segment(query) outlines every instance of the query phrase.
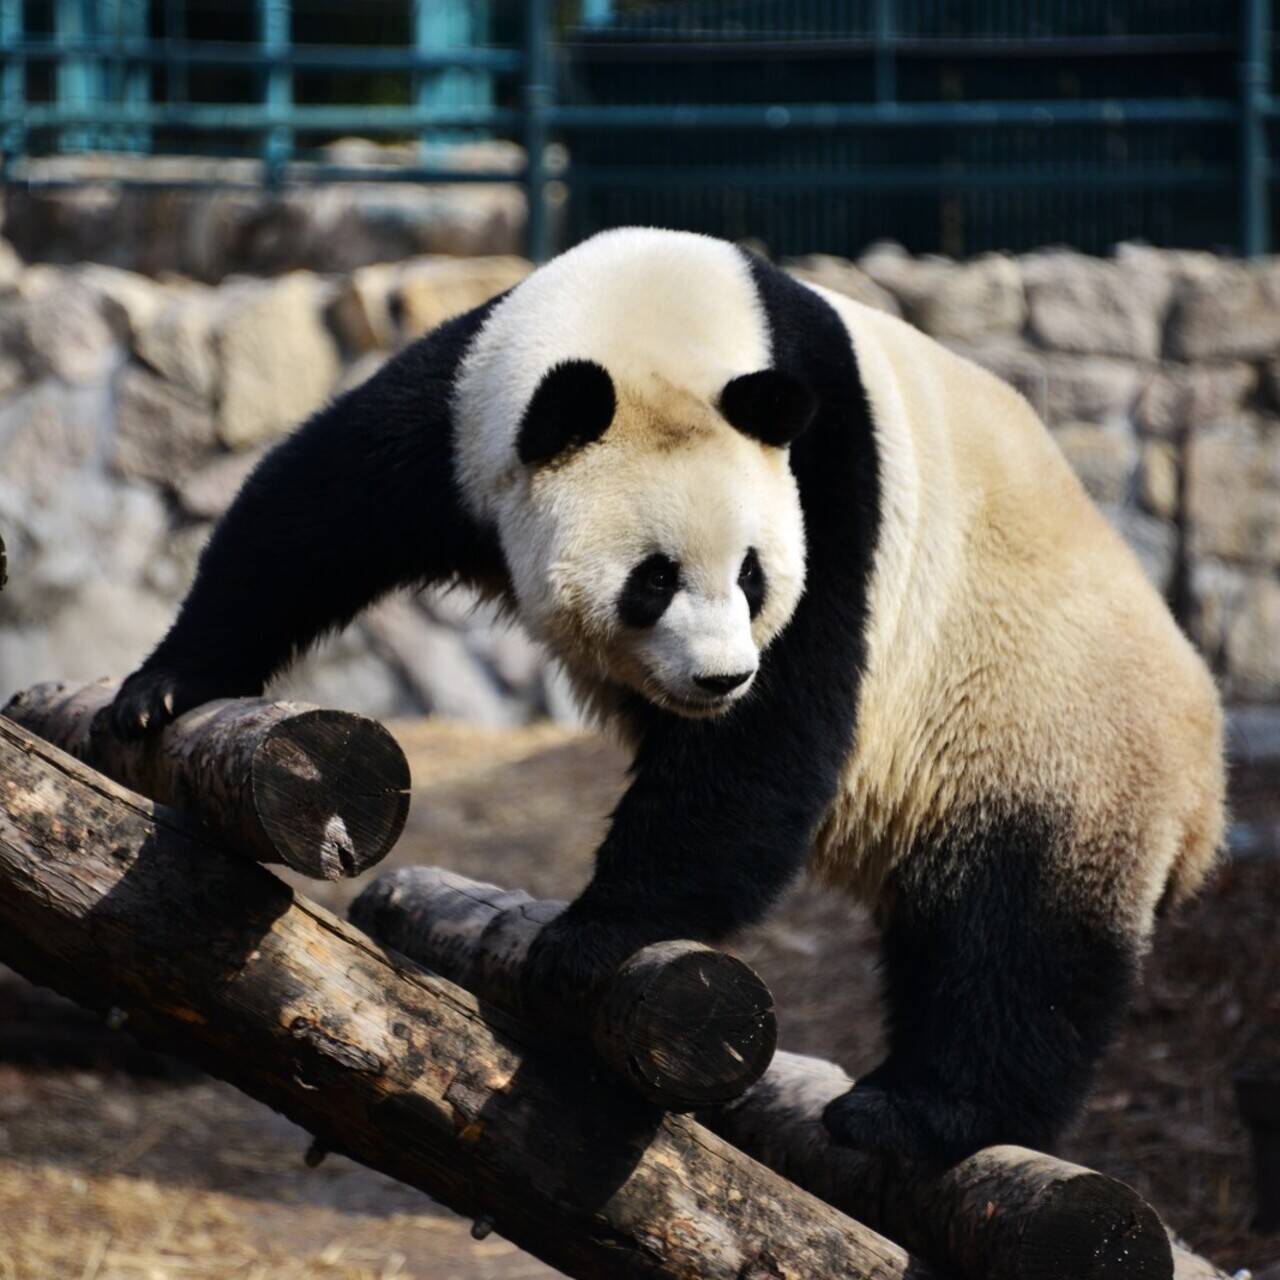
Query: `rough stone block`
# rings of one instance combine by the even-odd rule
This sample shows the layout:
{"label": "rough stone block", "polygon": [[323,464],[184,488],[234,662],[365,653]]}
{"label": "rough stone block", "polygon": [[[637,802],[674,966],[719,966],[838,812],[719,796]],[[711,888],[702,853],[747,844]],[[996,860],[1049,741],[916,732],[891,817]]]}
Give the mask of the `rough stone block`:
{"label": "rough stone block", "polygon": [[1280,353],[1280,260],[1270,259],[1255,263],[1221,262],[1214,271],[1182,280],[1175,296],[1168,331],[1169,350],[1174,356],[1188,360],[1263,359]]}
{"label": "rough stone block", "polygon": [[214,417],[205,401],[133,364],[122,370],[117,382],[116,426],[111,445],[111,464],[120,475],[153,481],[174,488],[186,474],[217,447],[217,432]]}
{"label": "rough stone block", "polygon": [[527,261],[514,257],[460,258],[419,258],[405,265],[399,284],[393,295],[392,311],[399,323],[401,339],[409,340],[429,331],[450,318],[470,310],[518,283],[532,268]]}
{"label": "rough stone block", "polygon": [[289,430],[326,402],[340,371],[337,347],[321,316],[323,301],[320,282],[309,274],[298,271],[247,292],[223,315],[217,329],[216,344],[221,366],[219,429],[224,444],[235,449],[249,447]]}
{"label": "rough stone block", "polygon": [[1153,360],[1160,356],[1164,320],[1173,284],[1167,273],[1147,271],[1062,250],[1031,255],[1022,260],[1030,329],[1034,338],[1047,348],[1081,354],[1097,354]]}
{"label": "rough stone block", "polygon": [[32,267],[23,272],[16,290],[0,308],[0,354],[19,362],[31,381],[51,374],[71,384],[85,384],[105,379],[124,356],[98,295],[53,267]]}
{"label": "rough stone block", "polygon": [[135,332],[134,350],[138,357],[161,376],[197,395],[212,400],[216,390],[217,368],[212,332],[215,303],[210,291],[196,288],[183,289]]}
{"label": "rough stone block", "polygon": [[1191,635],[1219,672],[1225,696],[1260,701],[1280,699],[1280,581],[1274,570],[1251,570],[1205,557],[1192,563],[1189,580],[1192,607],[1189,621]]}
{"label": "rough stone block", "polygon": [[1142,445],[1139,475],[1139,497],[1143,506],[1149,513],[1162,519],[1171,521],[1177,518],[1180,495],[1180,466],[1177,451],[1170,445],[1161,441],[1147,441]]}
{"label": "rough stone block", "polygon": [[986,255],[962,264],[936,257],[912,258],[894,248],[885,247],[871,251],[857,264],[873,282],[896,298],[906,319],[938,339],[957,342],[975,342],[1020,333],[1025,321],[1026,307],[1021,277],[1016,261],[1003,255]]}
{"label": "rough stone block", "polygon": [[55,502],[69,475],[87,466],[96,453],[101,432],[105,429],[110,404],[104,387],[69,389],[48,379],[6,404],[0,412],[0,476],[34,500],[43,503]]}
{"label": "rough stone block", "polygon": [[1149,376],[1142,388],[1135,409],[1136,424],[1146,433],[1173,439],[1204,425],[1236,415],[1254,392],[1258,379],[1257,369],[1240,361],[1213,365],[1166,365]]}
{"label": "rough stone block", "polygon": [[1186,454],[1186,520],[1190,553],[1261,564],[1280,564],[1280,421],[1240,418],[1197,431],[1188,442]]}
{"label": "rough stone block", "polygon": [[402,269],[397,263],[379,263],[357,269],[341,283],[329,308],[328,319],[343,347],[353,355],[392,349],[397,343],[397,331],[391,304],[393,289]]}

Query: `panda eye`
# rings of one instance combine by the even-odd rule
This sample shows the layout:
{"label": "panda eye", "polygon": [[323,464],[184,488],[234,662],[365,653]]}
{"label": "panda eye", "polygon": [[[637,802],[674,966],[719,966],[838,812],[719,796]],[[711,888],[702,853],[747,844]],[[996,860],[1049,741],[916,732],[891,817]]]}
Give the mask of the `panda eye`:
{"label": "panda eye", "polygon": [[675,563],[663,557],[654,557],[647,562],[648,566],[643,578],[644,585],[650,590],[660,593],[673,592],[678,580],[678,568]]}
{"label": "panda eye", "polygon": [[748,603],[750,616],[754,619],[760,611],[764,603],[766,587],[764,573],[756,550],[753,546],[746,552],[738,577],[738,584]]}
{"label": "panda eye", "polygon": [[618,602],[619,615],[625,624],[634,627],[649,627],[655,624],[666,610],[679,587],[679,565],[668,557],[657,552],[636,565],[629,574]]}

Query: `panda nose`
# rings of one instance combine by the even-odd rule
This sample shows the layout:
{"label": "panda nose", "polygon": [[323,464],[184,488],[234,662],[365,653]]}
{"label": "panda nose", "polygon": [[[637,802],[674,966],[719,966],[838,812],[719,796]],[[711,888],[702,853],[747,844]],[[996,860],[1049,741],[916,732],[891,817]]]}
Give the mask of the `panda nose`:
{"label": "panda nose", "polygon": [[727,694],[747,681],[754,672],[747,671],[735,674],[694,676],[694,681],[698,686],[707,691],[719,695]]}

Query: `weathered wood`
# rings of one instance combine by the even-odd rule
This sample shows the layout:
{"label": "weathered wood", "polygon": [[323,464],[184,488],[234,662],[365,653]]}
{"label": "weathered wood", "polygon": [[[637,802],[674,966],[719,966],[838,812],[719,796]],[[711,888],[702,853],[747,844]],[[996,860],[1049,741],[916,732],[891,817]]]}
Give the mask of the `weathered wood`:
{"label": "weathered wood", "polygon": [[[973,1280],[1102,1280],[1114,1277],[1156,1278],[1186,1280],[1210,1280],[1223,1274],[1178,1244],[1172,1244],[1156,1212],[1130,1187],[1112,1178],[1041,1153],[1011,1146],[989,1148],[944,1171],[926,1170],[833,1144],[820,1118],[827,1103],[851,1087],[851,1080],[836,1064],[779,1051],[761,1080],[734,1102],[698,1114],[700,1119],[754,1158],[952,1274]],[[381,876],[368,891],[360,922],[374,935],[432,967],[443,966],[482,998],[507,999],[530,934],[557,913],[561,904],[538,901],[431,868],[411,868]],[[473,927],[468,912],[451,907],[457,895],[513,906],[524,918],[522,948],[508,954]],[[465,927],[453,927],[460,914]]]}
{"label": "weathered wood", "polygon": [[8,721],[0,720],[0,960],[92,1007],[122,1009],[131,1026],[282,1111],[330,1147],[429,1193],[460,1212],[473,1215],[547,1262],[582,1280],[815,1280],[927,1280],[936,1273],[891,1243],[752,1160],[687,1117],[665,1116],[583,1060],[531,1046],[532,1035],[457,987],[385,951],[245,859],[225,855],[206,833],[174,811],[156,807]]}
{"label": "weathered wood", "polygon": [[113,736],[100,712],[112,702],[117,686],[108,680],[76,687],[48,682],[15,694],[2,713],[128,787],[159,802],[192,811],[209,824],[230,848],[248,853],[262,862],[282,863],[312,878],[331,879],[357,875],[380,860],[400,836],[408,813],[410,775],[403,751],[383,726],[365,717],[293,703],[252,699],[215,701],[191,710],[165,729],[160,738],[126,743]]}
{"label": "weathered wood", "polygon": [[824,1107],[853,1084],[842,1068],[825,1061],[780,1051],[766,1076],[739,1100],[701,1118],[724,1137],[800,1185],[966,1280],[1119,1280],[1123,1277],[1169,1277],[1174,1273],[1170,1243],[1158,1215],[1127,1184],[1038,1152],[1012,1146],[989,1147],[939,1173],[838,1146],[829,1138],[821,1119]]}
{"label": "weathered wood", "polygon": [[[592,1008],[578,1012],[599,1055],[645,1098],[669,1110],[693,1110],[736,1098],[765,1072],[776,1046],[776,1019],[769,989],[745,963],[723,952],[689,941],[673,941],[646,946],[624,961]],[[380,875],[351,905],[350,920],[380,940],[517,1016],[525,1012],[520,971],[528,948],[542,927],[564,909],[563,901],[536,901],[520,890],[506,890],[433,867],[398,868]]]}

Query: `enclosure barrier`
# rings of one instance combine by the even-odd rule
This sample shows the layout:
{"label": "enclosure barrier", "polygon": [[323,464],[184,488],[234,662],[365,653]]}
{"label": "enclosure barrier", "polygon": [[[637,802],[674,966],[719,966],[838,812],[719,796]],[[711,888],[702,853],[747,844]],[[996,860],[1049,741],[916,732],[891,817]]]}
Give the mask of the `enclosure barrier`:
{"label": "enclosure barrier", "polygon": [[[164,3],[164,37],[149,35],[146,3],[136,0],[55,0],[53,35],[26,32],[23,0],[0,0],[0,179],[26,182],[26,161],[52,144],[57,151],[157,152],[156,131],[178,129],[206,138],[236,130],[254,136],[264,183],[333,181],[522,182],[528,195],[527,249],[532,259],[545,260],[554,248],[547,201],[549,141],[556,133],[573,142],[588,130],[612,136],[612,152],[638,131],[714,134],[726,130],[755,130],[766,135],[955,129],[975,131],[1126,124],[1223,125],[1236,134],[1235,155],[1201,166],[1125,164],[1075,172],[988,164],[785,166],[749,164],[736,171],[694,164],[661,168],[577,161],[558,177],[574,187],[735,184],[754,191],[801,187],[813,193],[848,190],[1123,187],[1187,191],[1232,188],[1238,208],[1237,248],[1251,256],[1268,250],[1272,172],[1267,133],[1280,112],[1272,87],[1271,0],[1239,0],[1234,96],[911,102],[904,94],[899,62],[927,45],[964,49],[967,38],[920,39],[901,32],[896,0],[875,0],[865,38],[844,41],[849,55],[872,59],[871,101],[743,104],[573,104],[559,100],[560,69],[588,48],[581,35],[606,30],[610,5],[590,0],[576,42],[560,43],[550,0],[522,0],[521,45],[492,46],[478,16],[485,10],[461,0],[412,0],[412,46],[297,45],[291,41],[290,0],[256,0],[256,42],[189,40],[183,34],[180,3]],[[414,88],[407,106],[309,105],[295,101],[295,76],[319,70],[407,72]],[[298,131],[416,136],[425,144],[419,164],[349,168],[310,159],[297,144]],[[451,166],[442,147],[461,135],[504,133],[523,142],[527,161],[519,171]],[[184,101],[187,72],[199,67],[256,71],[259,101],[225,105]],[[662,55],[714,61],[724,55],[723,40],[663,45]],[[1124,50],[1123,36],[1059,37],[1062,49]],[[1020,38],[967,40],[976,56],[1008,56]],[[32,92],[31,68],[51,68],[54,93],[46,102]],[[165,68],[165,93],[152,93],[151,71]],[[494,87],[503,76],[517,87],[501,101]],[[1022,42],[1028,50],[1053,38]]]}

